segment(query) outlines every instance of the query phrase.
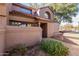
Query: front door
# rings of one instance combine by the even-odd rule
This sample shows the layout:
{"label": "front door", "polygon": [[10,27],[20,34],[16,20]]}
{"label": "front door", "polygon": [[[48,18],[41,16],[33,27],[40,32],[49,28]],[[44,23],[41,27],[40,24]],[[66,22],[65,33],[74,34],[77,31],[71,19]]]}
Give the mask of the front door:
{"label": "front door", "polygon": [[40,26],[42,29],[42,37],[45,37],[43,38],[47,37],[47,23],[41,23]]}

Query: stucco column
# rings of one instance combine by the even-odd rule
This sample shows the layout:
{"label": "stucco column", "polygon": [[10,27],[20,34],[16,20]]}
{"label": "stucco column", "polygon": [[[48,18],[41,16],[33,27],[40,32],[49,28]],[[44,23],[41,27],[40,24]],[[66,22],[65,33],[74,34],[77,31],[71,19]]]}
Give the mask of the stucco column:
{"label": "stucco column", "polygon": [[42,23],[38,22],[39,28],[40,26],[40,24]]}
{"label": "stucco column", "polygon": [[6,4],[0,4],[0,55],[3,55],[4,54],[5,44],[5,34],[7,22],[8,12],[8,4],[4,3]]}

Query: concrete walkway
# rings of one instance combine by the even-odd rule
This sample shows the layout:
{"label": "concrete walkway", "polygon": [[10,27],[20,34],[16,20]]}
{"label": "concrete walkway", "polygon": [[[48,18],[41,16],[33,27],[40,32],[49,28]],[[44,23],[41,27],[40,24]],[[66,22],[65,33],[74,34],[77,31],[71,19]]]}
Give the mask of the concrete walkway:
{"label": "concrete walkway", "polygon": [[70,38],[66,38],[71,41],[77,45],[79,46],[79,39]]}
{"label": "concrete walkway", "polygon": [[[69,46],[69,52],[70,50],[69,56],[79,56],[79,39],[77,39],[79,36],[79,34],[67,33],[66,33],[63,35],[67,38],[65,39],[63,44],[67,46],[68,48]],[[73,39],[73,37],[74,37],[74,38]],[[76,39],[76,37],[77,37],[77,38]],[[65,43],[65,41],[66,41],[66,42]]]}
{"label": "concrete walkway", "polygon": [[67,43],[64,42],[63,44],[68,47],[70,52],[69,51],[69,56],[79,56],[79,46]]}

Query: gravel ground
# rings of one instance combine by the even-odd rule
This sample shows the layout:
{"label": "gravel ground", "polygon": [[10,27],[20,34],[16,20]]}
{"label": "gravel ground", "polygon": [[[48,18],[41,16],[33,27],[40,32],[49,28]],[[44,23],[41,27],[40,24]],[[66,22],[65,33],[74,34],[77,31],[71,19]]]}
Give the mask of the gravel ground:
{"label": "gravel ground", "polygon": [[26,56],[48,56],[48,54],[40,49],[39,45],[38,45],[34,47],[33,48],[28,50],[26,54]]}

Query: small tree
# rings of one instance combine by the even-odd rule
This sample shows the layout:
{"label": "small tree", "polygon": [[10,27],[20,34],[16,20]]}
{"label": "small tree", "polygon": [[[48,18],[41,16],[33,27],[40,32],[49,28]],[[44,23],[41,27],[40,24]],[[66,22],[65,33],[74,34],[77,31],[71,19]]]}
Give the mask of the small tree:
{"label": "small tree", "polygon": [[54,17],[57,21],[58,20],[59,23],[63,22],[61,21],[66,22],[72,22],[72,17],[77,15],[78,9],[78,5],[77,7],[78,4],[73,3],[75,4],[72,3],[61,3],[63,4],[59,3],[53,3],[55,4],[50,4],[50,8],[54,11]]}

